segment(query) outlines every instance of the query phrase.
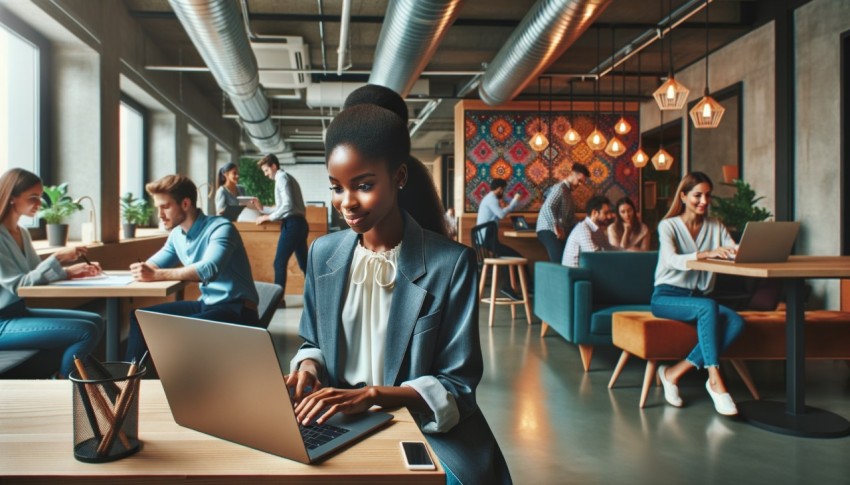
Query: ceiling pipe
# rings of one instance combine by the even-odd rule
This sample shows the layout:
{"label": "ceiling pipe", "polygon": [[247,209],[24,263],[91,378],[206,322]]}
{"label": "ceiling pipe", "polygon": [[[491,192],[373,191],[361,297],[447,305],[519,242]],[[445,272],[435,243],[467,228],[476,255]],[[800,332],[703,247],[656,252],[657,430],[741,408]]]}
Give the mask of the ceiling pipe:
{"label": "ceiling pipe", "polygon": [[264,153],[283,153],[286,147],[277,127],[270,117],[269,102],[260,88],[257,62],[249,43],[248,35],[240,17],[236,3],[228,0],[168,0],[172,8],[221,89],[226,93],[241,119],[241,123],[252,142]]}
{"label": "ceiling pipe", "polygon": [[348,47],[350,18],[351,0],[343,0],[340,31],[340,42],[338,50],[337,76],[341,76],[344,69],[345,57],[346,51]]}
{"label": "ceiling pipe", "polygon": [[594,21],[610,4],[613,0],[538,0],[511,35],[497,54],[486,70],[479,87],[479,96],[490,106],[502,104],[515,98],[529,83],[533,82],[555,61],[592,25]]}
{"label": "ceiling pipe", "polygon": [[407,96],[416,81],[428,63],[451,25],[457,17],[463,0],[396,0],[389,3],[375,52],[373,66],[368,83],[385,86],[397,92],[403,97]]}

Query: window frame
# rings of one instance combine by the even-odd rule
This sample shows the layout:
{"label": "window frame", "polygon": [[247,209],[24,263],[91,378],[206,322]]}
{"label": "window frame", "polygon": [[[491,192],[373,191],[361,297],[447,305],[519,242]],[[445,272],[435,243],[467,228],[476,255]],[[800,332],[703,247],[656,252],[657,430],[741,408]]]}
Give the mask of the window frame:
{"label": "window frame", "polygon": [[[142,193],[136,195],[141,198],[144,197],[144,187],[149,177],[149,173],[150,129],[150,113],[149,109],[122,91],[120,98],[120,104],[124,104],[141,115],[142,121],[142,138],[141,142],[142,148],[142,157],[141,162],[142,172],[140,175],[141,179]],[[119,197],[125,195],[119,193]]]}
{"label": "window frame", "polygon": [[[0,22],[11,32],[33,45],[38,51],[38,64],[39,68],[38,83],[38,94],[39,98],[37,131],[37,159],[35,165],[37,169],[37,174],[45,184],[51,185],[54,170],[50,163],[52,156],[51,144],[52,136],[52,109],[53,101],[51,79],[53,59],[53,51],[52,46],[48,39],[8,10],[0,6]],[[44,221],[38,218],[38,226],[28,227],[32,239],[46,239],[46,231]]]}

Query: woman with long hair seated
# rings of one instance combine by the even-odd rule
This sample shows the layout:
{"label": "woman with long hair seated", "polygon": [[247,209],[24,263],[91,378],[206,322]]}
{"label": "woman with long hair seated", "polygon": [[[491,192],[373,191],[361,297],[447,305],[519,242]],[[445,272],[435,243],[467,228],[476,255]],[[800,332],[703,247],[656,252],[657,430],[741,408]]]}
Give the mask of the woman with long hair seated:
{"label": "woman with long hair seated", "polygon": [[28,230],[18,224],[22,216],[35,217],[41,205],[43,186],[39,176],[25,170],[16,168],[7,171],[0,178],[0,350],[64,349],[59,375],[66,378],[74,366],[74,356],[84,358],[95,348],[103,333],[104,323],[99,315],[84,311],[28,308],[18,294],[18,288],[45,284],[62,279],[95,276],[102,272],[98,264],[80,263],[62,266],[76,261],[86,253],[86,247],[71,247],[60,249],[42,261],[35,251]]}
{"label": "woman with long hair seated", "polygon": [[483,371],[478,326],[476,258],[471,249],[447,239],[441,203],[425,166],[410,156],[410,137],[402,116],[375,104],[362,103],[343,109],[329,125],[326,138],[326,162],[334,206],[352,229],[319,238],[311,247],[307,266],[300,334],[306,340],[292,361],[287,383],[294,391],[298,421],[323,423],[333,415],[361,413],[376,405],[383,407],[407,406],[444,466],[448,483],[510,483],[510,476],[503,456],[474,396]]}
{"label": "woman with long hair seated", "polygon": [[648,227],[638,218],[635,203],[628,197],[623,197],[616,202],[615,207],[616,221],[608,227],[608,238],[611,245],[623,250],[648,251],[650,248],[650,233]]}
{"label": "woman with long hair seated", "polygon": [[720,355],[737,337],[743,328],[744,321],[734,310],[719,304],[710,297],[715,278],[715,273],[688,269],[688,261],[712,258],[728,258],[734,255],[736,245],[723,224],[717,219],[708,216],[713,185],[709,177],[702,172],[693,172],[686,175],[679,184],[669,210],[658,226],[659,246],[659,259],[655,274],[655,287],[651,302],[651,312],[658,317],[677,320],[696,325],[698,343],[686,359],[670,367],[659,366],[658,375],[663,385],[665,398],[670,405],[681,407],[683,402],[679,394],[678,382],[687,371],[706,367],[709,376],[706,387],[718,413],[725,415],[737,415],[737,410],[718,368]]}

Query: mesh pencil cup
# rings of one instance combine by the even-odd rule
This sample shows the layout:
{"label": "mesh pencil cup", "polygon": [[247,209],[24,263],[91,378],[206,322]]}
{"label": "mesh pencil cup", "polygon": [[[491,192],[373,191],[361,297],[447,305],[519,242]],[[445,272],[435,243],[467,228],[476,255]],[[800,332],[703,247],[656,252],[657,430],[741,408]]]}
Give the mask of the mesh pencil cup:
{"label": "mesh pencil cup", "polygon": [[146,368],[135,369],[133,364],[122,362],[107,362],[98,366],[84,365],[86,379],[82,378],[79,371],[75,370],[70,373],[69,378],[73,384],[73,427],[74,455],[77,460],[92,463],[99,463],[113,461],[133,454],[141,448],[138,438],[138,409],[140,380],[146,372]]}

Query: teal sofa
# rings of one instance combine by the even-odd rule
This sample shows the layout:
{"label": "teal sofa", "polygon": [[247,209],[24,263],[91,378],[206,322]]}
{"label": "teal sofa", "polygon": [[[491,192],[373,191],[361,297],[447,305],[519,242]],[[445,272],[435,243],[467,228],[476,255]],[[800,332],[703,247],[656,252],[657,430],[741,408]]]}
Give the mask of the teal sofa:
{"label": "teal sofa", "polygon": [[611,327],[613,313],[619,311],[649,311],[654,284],[654,275],[658,256],[657,252],[619,252],[582,253],[579,268],[569,268],[552,262],[536,262],[535,267],[535,283],[534,314],[543,321],[542,338],[550,327],[570,342],[578,344],[584,370],[589,371],[594,345],[612,345]]}

